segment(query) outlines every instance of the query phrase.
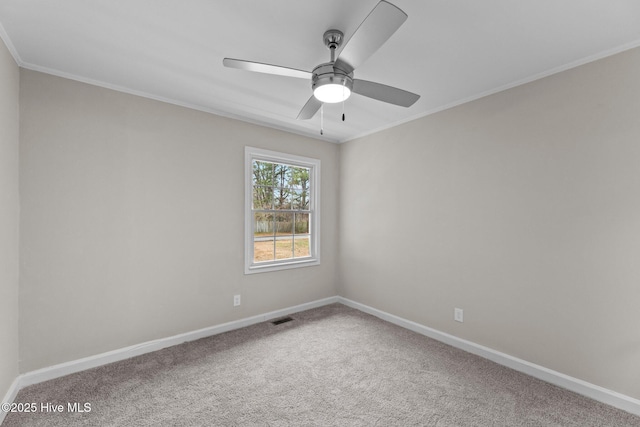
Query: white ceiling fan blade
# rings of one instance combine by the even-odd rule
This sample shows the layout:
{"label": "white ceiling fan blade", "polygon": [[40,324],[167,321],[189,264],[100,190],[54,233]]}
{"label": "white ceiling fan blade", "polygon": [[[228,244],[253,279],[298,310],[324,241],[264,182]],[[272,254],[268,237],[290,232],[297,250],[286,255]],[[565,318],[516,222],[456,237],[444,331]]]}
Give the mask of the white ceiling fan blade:
{"label": "white ceiling fan blade", "polygon": [[421,96],[398,88],[397,88],[374,82],[354,79],[353,82],[353,92],[367,97],[396,105],[405,107],[409,107],[415,103]]}
{"label": "white ceiling fan blade", "polygon": [[403,11],[392,4],[381,0],[365,19],[344,46],[335,63],[335,67],[340,69],[347,73],[350,73],[367,59],[385,43],[406,20],[407,16]]}
{"label": "white ceiling fan blade", "polygon": [[228,58],[223,58],[223,64],[225,67],[234,68],[249,71],[300,78],[311,80],[312,76],[311,72],[285,67],[243,60]]}
{"label": "white ceiling fan blade", "polygon": [[306,120],[311,119],[315,115],[322,105],[322,102],[318,100],[312,95],[300,112],[297,118],[299,120]]}

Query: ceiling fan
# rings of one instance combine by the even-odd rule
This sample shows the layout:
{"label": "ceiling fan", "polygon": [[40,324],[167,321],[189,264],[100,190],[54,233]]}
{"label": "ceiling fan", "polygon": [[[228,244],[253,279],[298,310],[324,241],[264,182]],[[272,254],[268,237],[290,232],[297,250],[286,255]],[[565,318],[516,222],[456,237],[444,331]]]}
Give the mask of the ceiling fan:
{"label": "ceiling fan", "polygon": [[325,32],[323,38],[324,43],[330,51],[330,62],[318,65],[310,72],[281,66],[229,58],[224,58],[223,66],[250,71],[307,79],[311,81],[313,93],[296,118],[302,120],[311,119],[324,104],[342,102],[348,98],[352,92],[381,101],[404,107],[412,106],[421,96],[398,88],[369,81],[354,79],[354,69],[358,67],[385,43],[405,21],[408,16],[396,6],[383,0],[379,2],[360,25],[336,58],[336,50],[343,45],[343,33],[333,28]]}

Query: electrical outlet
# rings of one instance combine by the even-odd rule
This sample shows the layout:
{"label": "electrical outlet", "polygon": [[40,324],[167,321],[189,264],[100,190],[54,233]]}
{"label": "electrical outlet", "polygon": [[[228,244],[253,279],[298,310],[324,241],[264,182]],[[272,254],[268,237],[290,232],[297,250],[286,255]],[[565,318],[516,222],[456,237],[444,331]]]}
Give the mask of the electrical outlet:
{"label": "electrical outlet", "polygon": [[241,295],[237,294],[239,295],[234,295],[233,304],[234,306],[238,306],[241,305]]}
{"label": "electrical outlet", "polygon": [[454,320],[462,323],[464,321],[463,318],[463,309],[459,308],[454,308]]}

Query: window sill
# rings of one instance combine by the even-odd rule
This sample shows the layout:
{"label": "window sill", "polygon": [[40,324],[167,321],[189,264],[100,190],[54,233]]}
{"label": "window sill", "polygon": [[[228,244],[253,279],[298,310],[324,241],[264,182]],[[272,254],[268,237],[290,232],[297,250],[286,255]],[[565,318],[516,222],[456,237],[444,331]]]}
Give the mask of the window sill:
{"label": "window sill", "polygon": [[307,258],[299,260],[287,260],[280,262],[269,263],[263,264],[254,264],[250,266],[245,267],[245,274],[251,274],[268,272],[284,270],[289,269],[306,267],[318,265],[320,264],[320,260],[317,258]]}

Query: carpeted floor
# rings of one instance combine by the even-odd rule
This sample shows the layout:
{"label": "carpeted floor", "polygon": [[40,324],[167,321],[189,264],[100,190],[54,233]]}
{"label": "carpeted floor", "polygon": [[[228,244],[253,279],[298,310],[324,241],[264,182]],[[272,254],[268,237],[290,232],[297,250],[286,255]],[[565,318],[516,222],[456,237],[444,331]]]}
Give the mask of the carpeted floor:
{"label": "carpeted floor", "polygon": [[[28,387],[20,391],[15,402],[37,403],[37,413],[8,414],[2,427],[20,426],[322,426],[640,426],[640,418],[567,391],[339,304],[333,304],[293,315],[293,321],[276,326],[268,322],[188,343]],[[68,413],[68,403],[90,404],[90,412]],[[44,403],[64,405],[64,413],[42,412],[40,406]]]}

